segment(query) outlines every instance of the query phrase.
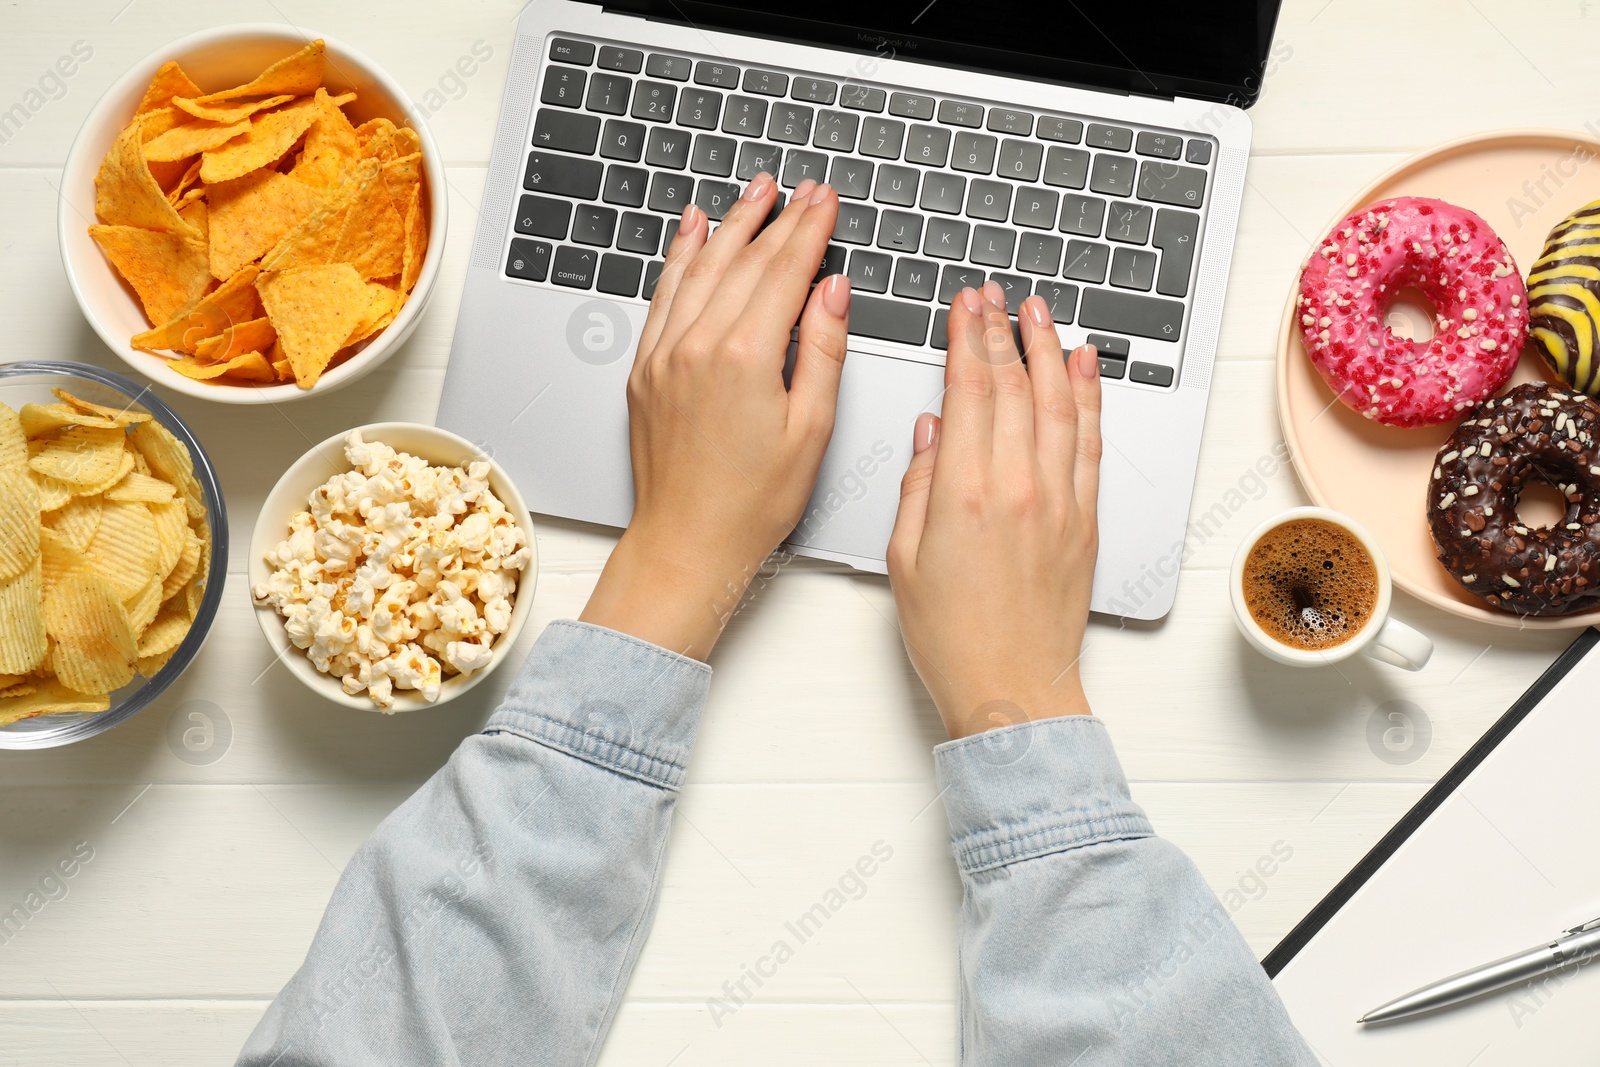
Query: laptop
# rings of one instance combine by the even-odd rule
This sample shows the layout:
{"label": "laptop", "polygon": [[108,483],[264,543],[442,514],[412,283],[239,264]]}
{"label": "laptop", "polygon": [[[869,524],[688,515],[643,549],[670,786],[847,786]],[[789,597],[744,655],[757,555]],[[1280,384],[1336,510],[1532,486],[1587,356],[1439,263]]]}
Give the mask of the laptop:
{"label": "laptop", "polygon": [[622,527],[633,506],[625,387],[633,352],[678,214],[692,201],[718,221],[749,179],[765,169],[786,193],[807,178],[829,181],[841,194],[840,219],[819,275],[846,272],[852,283],[851,333],[834,434],[804,516],[785,544],[792,552],[881,573],[918,413],[940,409],[948,302],[962,287],[997,280],[1013,311],[1032,292],[1049,302],[1065,350],[1087,341],[1099,346],[1105,441],[1093,610],[1139,620],[1164,617],[1175,597],[1250,138],[1248,117],[1269,58],[1278,0],[1219,0],[1214,4],[925,0],[819,1],[806,5],[670,0],[533,0],[520,17],[437,423],[493,454],[512,474],[535,513]]}

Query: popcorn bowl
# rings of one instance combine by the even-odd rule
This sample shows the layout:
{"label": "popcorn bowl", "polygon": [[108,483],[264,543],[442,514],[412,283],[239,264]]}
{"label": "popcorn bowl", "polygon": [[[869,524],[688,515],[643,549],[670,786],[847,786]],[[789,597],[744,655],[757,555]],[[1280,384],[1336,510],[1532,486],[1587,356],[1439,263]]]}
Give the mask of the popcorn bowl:
{"label": "popcorn bowl", "polygon": [[438,707],[468,692],[499,667],[511,651],[531,611],[537,576],[537,542],[524,500],[503,468],[481,449],[455,434],[425,424],[386,422],[354,427],[368,443],[379,442],[435,465],[460,466],[479,460],[490,463],[489,485],[526,535],[531,557],[520,572],[508,629],[494,640],[489,663],[469,674],[446,677],[437,700],[429,702],[416,690],[395,688],[393,708],[380,708],[365,691],[348,694],[337,676],[318,671],[305,651],[292,644],[285,626],[287,620],[269,603],[256,603],[251,590],[272,575],[266,554],[289,535],[291,517],[306,509],[310,494],[329,479],[352,469],[344,454],[344,442],[350,431],[344,431],[314,446],[282,475],[263,503],[249,544],[248,591],[261,630],[277,656],[300,681],[326,699],[352,709],[389,712],[404,712]]}

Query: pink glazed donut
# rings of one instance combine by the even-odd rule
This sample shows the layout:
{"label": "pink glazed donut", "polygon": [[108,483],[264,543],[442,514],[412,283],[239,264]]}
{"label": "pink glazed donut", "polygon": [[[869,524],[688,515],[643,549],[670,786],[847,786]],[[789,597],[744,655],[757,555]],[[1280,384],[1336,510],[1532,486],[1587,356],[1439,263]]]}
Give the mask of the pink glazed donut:
{"label": "pink glazed donut", "polygon": [[[1387,425],[1413,427],[1447,422],[1494,394],[1510,379],[1527,335],[1526,287],[1507,247],[1482,218],[1472,212],[1435,199],[1402,197],[1375,203],[1348,215],[1314,250],[1303,267],[1297,309],[1304,346],[1323,379],[1345,404],[1368,418]],[[1418,289],[1436,308],[1435,336],[1424,344],[1395,335],[1384,325],[1384,315],[1395,294],[1408,286]]]}

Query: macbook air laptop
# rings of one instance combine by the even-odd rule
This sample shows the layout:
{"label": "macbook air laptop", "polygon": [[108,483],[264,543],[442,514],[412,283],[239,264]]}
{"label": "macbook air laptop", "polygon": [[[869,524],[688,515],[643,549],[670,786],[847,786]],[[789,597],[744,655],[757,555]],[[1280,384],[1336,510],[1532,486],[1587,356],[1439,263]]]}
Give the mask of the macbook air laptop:
{"label": "macbook air laptop", "polygon": [[792,551],[881,573],[917,413],[940,410],[948,301],[958,290],[993,278],[1013,309],[1035,292],[1051,306],[1063,347],[1098,344],[1104,397],[1100,548],[1091,607],[1138,620],[1165,616],[1175,598],[1250,137],[1248,117],[1268,59],[1278,0],[1221,0],[1207,5],[1069,0],[1048,4],[1003,0],[817,0],[805,5],[669,0],[534,0],[521,13],[437,423],[489,450],[516,479],[533,512],[623,527],[633,510],[625,384],[649,300],[682,207],[693,201],[718,221],[755,173],[772,172],[786,193],[807,178],[829,181],[840,193],[839,221],[821,271],[851,277],[850,352],[843,371],[836,428],[805,515],[786,543]]}

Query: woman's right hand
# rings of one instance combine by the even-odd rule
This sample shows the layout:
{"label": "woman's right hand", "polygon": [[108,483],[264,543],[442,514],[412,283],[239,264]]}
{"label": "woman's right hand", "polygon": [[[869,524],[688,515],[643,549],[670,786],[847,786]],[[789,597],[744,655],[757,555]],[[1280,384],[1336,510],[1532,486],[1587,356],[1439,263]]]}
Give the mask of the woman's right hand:
{"label": "woman's right hand", "polygon": [[952,302],[942,418],[924,413],[914,428],[914,455],[903,480],[899,513],[888,551],[889,574],[907,650],[953,739],[1022,721],[1089,712],[1078,671],[1097,550],[1096,508],[1101,447],[1099,362],[1094,347],[1082,346],[1064,360],[1048,306],[1036,295],[1023,302],[1018,314],[1028,365],[1018,358],[1000,287],[991,281],[981,291],[966,289]]}

